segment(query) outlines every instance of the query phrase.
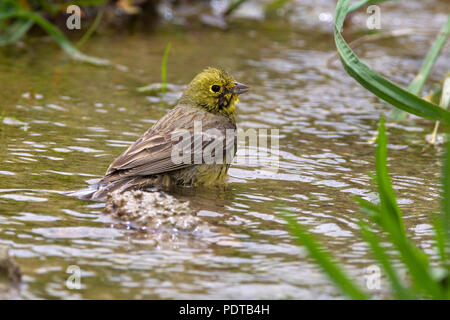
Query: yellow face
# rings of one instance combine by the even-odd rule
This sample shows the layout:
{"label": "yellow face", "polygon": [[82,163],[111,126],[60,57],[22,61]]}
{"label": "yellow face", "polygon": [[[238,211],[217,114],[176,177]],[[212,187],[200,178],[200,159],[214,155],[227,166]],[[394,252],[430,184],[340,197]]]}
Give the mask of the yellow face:
{"label": "yellow face", "polygon": [[218,113],[229,117],[233,116],[236,108],[235,105],[238,101],[238,95],[247,91],[248,91],[248,87],[235,81],[233,77],[226,72],[222,70],[214,68],[208,68],[196,76],[191,82],[180,100],[180,102],[193,105],[201,108],[213,113]]}

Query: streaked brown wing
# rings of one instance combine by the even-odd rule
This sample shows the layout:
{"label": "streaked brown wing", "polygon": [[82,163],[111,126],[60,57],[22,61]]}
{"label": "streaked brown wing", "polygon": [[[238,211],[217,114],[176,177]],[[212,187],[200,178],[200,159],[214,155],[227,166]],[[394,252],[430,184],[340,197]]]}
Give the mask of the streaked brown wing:
{"label": "streaked brown wing", "polygon": [[[224,154],[232,148],[234,143],[229,141],[225,142],[225,129],[234,128],[233,124],[205,111],[187,107],[177,107],[163,117],[153,128],[148,131],[113,162],[108,169],[105,176],[99,183],[111,182],[116,180],[134,176],[142,176],[153,175],[180,169],[188,167],[193,165],[194,153],[201,152],[204,148],[212,143],[219,144],[223,147]],[[191,138],[188,148],[191,161],[187,163],[174,162],[172,158],[172,152],[180,140],[171,137],[188,134]],[[194,135],[194,121],[201,121],[203,130],[201,135]],[[215,128],[219,130],[212,134],[204,131],[210,128]],[[195,146],[201,146],[196,151]],[[175,117],[178,121],[172,121]]]}

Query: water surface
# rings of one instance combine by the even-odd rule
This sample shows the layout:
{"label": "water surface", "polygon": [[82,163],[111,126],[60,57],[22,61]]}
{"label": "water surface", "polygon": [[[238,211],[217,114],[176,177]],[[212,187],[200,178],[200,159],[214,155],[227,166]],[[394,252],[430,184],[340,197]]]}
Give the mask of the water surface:
{"label": "water surface", "polygon": [[[364,286],[366,268],[374,263],[357,231],[357,220],[363,216],[353,198],[356,194],[372,201],[377,198],[369,173],[374,171],[374,145],[369,143],[375,133],[380,115],[392,109],[363,89],[343,71],[338,61],[327,67],[327,60],[335,53],[330,22],[326,18],[334,9],[334,1],[320,1],[294,13],[289,20],[273,19],[267,22],[236,21],[227,32],[204,28],[162,30],[151,34],[121,34],[93,38],[84,46],[85,53],[106,58],[124,67],[100,68],[71,61],[51,42],[31,40],[23,47],[8,47],[0,50],[0,110],[6,117],[0,131],[0,243],[9,245],[24,274],[24,282],[14,297],[35,298],[229,299],[336,298],[341,297],[316,267],[308,262],[302,249],[295,245],[277,208],[282,204],[298,216],[298,221],[316,234],[346,266],[353,276]],[[103,204],[65,196],[62,192],[84,188],[89,180],[101,177],[112,160],[168,110],[194,75],[209,65],[225,67],[240,81],[253,87],[238,105],[238,123],[241,128],[280,129],[280,162],[277,174],[268,175],[257,165],[235,165],[230,169],[227,188],[192,191],[178,196],[200,211],[198,215],[220,230],[206,239],[191,235],[176,235],[170,242],[159,239],[157,234],[146,234],[118,227],[102,215]],[[432,131],[433,122],[415,120],[389,127],[389,162],[394,184],[410,235],[422,247],[432,254],[430,217],[439,207],[439,151],[433,148],[424,149],[425,135]],[[358,54],[372,67],[404,86],[414,77],[431,43],[430,35],[416,35],[371,43],[358,48]],[[401,3],[382,6],[384,26],[389,29],[412,27],[420,23],[435,31],[443,24],[448,6],[444,1],[409,1],[406,9]],[[169,40],[172,44],[168,67],[168,79],[174,89],[162,98],[135,92],[137,87],[160,81],[160,62],[165,47]],[[82,290],[69,290],[65,283],[69,265],[78,265],[82,271]],[[450,57],[448,47],[438,60],[430,82],[437,83],[449,69]],[[365,15],[355,16],[355,25],[365,28]],[[374,293],[382,296],[388,286],[384,280],[381,292]]]}

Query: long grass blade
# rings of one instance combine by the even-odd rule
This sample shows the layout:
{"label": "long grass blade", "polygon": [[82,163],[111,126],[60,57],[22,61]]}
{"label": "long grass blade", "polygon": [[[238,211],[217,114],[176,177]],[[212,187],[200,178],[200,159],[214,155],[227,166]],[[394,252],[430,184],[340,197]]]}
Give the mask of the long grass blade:
{"label": "long grass blade", "polygon": [[391,240],[399,252],[403,262],[407,267],[413,281],[414,287],[417,291],[421,291],[435,299],[443,299],[444,293],[431,273],[428,258],[426,254],[415,246],[407,239],[403,225],[401,212],[397,204],[395,196],[389,176],[387,165],[387,139],[385,130],[384,119],[382,118],[379,125],[376,155],[376,164],[378,189],[380,196],[380,206],[381,208],[378,220],[382,229],[389,234]]}
{"label": "long grass blade", "polygon": [[264,8],[266,12],[272,12],[280,9],[284,7],[287,3],[293,1],[291,0],[274,0],[265,5],[265,8]]}
{"label": "long grass blade", "polygon": [[[441,29],[432,46],[428,52],[426,57],[418,74],[409,85],[407,90],[413,94],[418,95],[423,86],[428,78],[431,71],[445,44],[447,40],[450,35],[450,15],[449,15],[445,24]],[[398,109],[394,109],[390,118],[395,121],[400,121],[406,117],[406,113],[403,111]]]}
{"label": "long grass blade", "polygon": [[[444,266],[450,269],[450,224],[450,159],[450,139],[446,143],[446,149],[444,157],[442,175],[442,184],[443,188],[442,193],[442,205],[441,214],[433,220],[435,235],[436,245],[438,249],[439,255]],[[446,110],[450,104],[450,74],[448,74],[444,80],[443,86],[441,91],[440,106]],[[430,140],[430,143],[434,143],[436,138],[439,123],[437,121]]]}
{"label": "long grass blade", "polygon": [[389,0],[362,0],[360,1],[359,1],[350,6],[347,13],[349,13],[353,11],[357,10],[361,7],[365,5],[370,5],[387,1]]}
{"label": "long grass blade", "polygon": [[364,213],[368,215],[376,224],[381,225],[382,223],[380,220],[380,214],[381,210],[380,206],[379,206],[359,197],[356,196],[355,199],[359,204],[363,212]]}
{"label": "long grass blade", "polygon": [[0,37],[0,45],[6,45],[17,42],[18,41],[24,36],[33,25],[34,21],[26,19],[20,19],[16,21],[12,24],[12,25],[8,27]]}
{"label": "long grass blade", "polygon": [[162,81],[161,90],[164,94],[166,92],[167,76],[167,62],[169,53],[171,49],[171,43],[169,42],[166,47],[164,53],[161,66],[161,79]]}
{"label": "long grass blade", "polygon": [[105,7],[101,7],[97,13],[96,17],[94,21],[88,30],[76,44],[77,48],[81,48],[84,44],[92,35],[97,29],[100,23],[104,13]]}
{"label": "long grass blade", "polygon": [[69,54],[73,59],[89,63],[96,65],[108,65],[111,63],[107,60],[86,55],[82,53],[74,46],[70,42],[59,29],[38,14],[30,11],[24,10],[18,10],[12,12],[0,13],[0,20],[4,19],[15,18],[23,18],[28,19],[33,21],[45,30],[60,46],[65,52]]}
{"label": "long grass blade", "polygon": [[224,16],[228,16],[229,15],[237,9],[245,2],[248,0],[236,0],[231,3],[226,11],[225,10]]}
{"label": "long grass blade", "polygon": [[384,248],[380,245],[380,241],[376,235],[369,228],[367,224],[362,221],[360,223],[360,230],[362,235],[364,239],[370,246],[372,253],[377,260],[383,268],[389,280],[394,291],[394,294],[397,299],[408,300],[415,298],[405,287],[399,277],[391,261]]}
{"label": "long grass blade", "polygon": [[446,241],[446,231],[444,225],[444,221],[442,221],[441,217],[435,217],[433,221],[433,229],[435,234],[434,236],[436,244],[436,245],[441,262],[444,266],[448,265],[447,251],[446,246],[447,248]]}
{"label": "long grass blade", "polygon": [[312,235],[297,223],[293,217],[286,213],[285,213],[284,217],[288,223],[289,229],[292,235],[297,239],[298,243],[306,248],[309,253],[309,255],[323,270],[341,291],[351,299],[362,300],[369,299],[365,292],[360,289],[358,285],[351,280],[344,270],[342,270],[329,253],[323,249],[321,245],[316,241]]}
{"label": "long grass blade", "polygon": [[335,26],[334,33],[336,46],[344,67],[348,74],[354,78],[364,87],[383,100],[398,108],[421,117],[434,120],[439,120],[450,125],[450,113],[436,105],[426,101],[403,89],[386,79],[376,72],[372,70],[360,60],[348,45],[340,33],[349,7],[349,0],[338,0],[335,15]]}
{"label": "long grass blade", "polygon": [[445,157],[442,175],[442,184],[443,188],[442,195],[442,203],[441,218],[443,226],[445,233],[445,248],[446,264],[450,269],[450,138],[446,143],[446,148]]}

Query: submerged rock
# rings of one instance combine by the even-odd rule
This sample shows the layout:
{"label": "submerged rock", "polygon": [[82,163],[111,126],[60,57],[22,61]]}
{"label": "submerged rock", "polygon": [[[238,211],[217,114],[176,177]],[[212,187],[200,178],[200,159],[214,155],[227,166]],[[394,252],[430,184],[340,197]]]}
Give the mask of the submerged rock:
{"label": "submerged rock", "polygon": [[135,190],[122,193],[117,191],[110,193],[107,197],[106,204],[104,212],[121,221],[131,223],[140,229],[157,230],[164,229],[169,230],[175,228],[178,230],[192,232],[206,225],[206,223],[196,216],[196,212],[189,207],[189,202],[182,202],[167,194],[160,192],[150,192]]}
{"label": "submerged rock", "polygon": [[239,242],[232,236],[232,231],[225,228],[212,225],[202,218],[197,216],[197,211],[191,208],[189,202],[183,202],[170,195],[160,191],[150,192],[137,190],[121,193],[117,191],[111,193],[107,196],[106,205],[104,209],[105,214],[114,221],[108,221],[111,227],[133,229],[140,232],[129,234],[130,238],[137,243],[142,243],[151,244],[160,248],[178,248],[182,247],[197,248],[203,247],[213,244],[224,246],[240,246]]}

